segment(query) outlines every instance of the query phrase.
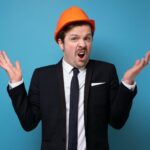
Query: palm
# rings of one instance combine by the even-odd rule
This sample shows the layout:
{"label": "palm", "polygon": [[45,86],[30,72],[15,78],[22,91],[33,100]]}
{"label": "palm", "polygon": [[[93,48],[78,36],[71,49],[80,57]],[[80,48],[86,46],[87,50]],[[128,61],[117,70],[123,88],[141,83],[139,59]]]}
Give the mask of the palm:
{"label": "palm", "polygon": [[126,71],[126,72],[123,77],[123,80],[129,84],[133,84],[131,83],[135,80],[134,79],[141,71],[148,63],[150,59],[150,52],[147,52],[146,57],[141,60],[137,60],[134,65],[133,67]]}
{"label": "palm", "polygon": [[1,53],[0,51],[0,67],[2,67],[7,73],[9,77],[11,82],[14,83],[12,82],[17,82],[21,80],[22,78],[22,74],[19,62],[17,60],[16,65],[17,66],[13,66],[7,55],[3,50]]}

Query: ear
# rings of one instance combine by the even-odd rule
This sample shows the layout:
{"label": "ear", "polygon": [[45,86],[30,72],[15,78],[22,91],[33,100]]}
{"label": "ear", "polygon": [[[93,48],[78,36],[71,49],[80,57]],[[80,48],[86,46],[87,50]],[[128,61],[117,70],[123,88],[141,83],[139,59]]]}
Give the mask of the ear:
{"label": "ear", "polygon": [[60,48],[61,48],[62,51],[64,51],[64,44],[62,40],[60,39],[58,39],[58,43]]}

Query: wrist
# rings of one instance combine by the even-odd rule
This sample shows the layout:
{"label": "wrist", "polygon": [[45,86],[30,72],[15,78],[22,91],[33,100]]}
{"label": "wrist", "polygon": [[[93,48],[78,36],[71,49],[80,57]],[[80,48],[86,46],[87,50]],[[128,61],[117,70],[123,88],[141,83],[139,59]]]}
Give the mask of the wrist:
{"label": "wrist", "polygon": [[124,79],[123,77],[122,81],[126,83],[126,84],[133,85],[134,84],[134,80]]}
{"label": "wrist", "polygon": [[22,79],[22,77],[21,77],[17,79],[10,79],[10,83],[16,83],[21,81]]}

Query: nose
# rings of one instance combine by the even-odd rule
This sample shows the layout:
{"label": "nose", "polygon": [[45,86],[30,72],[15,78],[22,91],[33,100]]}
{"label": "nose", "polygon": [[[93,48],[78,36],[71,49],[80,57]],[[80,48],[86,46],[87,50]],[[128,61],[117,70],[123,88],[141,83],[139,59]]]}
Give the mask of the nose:
{"label": "nose", "polygon": [[82,39],[81,39],[78,44],[78,46],[83,47],[83,48],[86,47],[86,42]]}

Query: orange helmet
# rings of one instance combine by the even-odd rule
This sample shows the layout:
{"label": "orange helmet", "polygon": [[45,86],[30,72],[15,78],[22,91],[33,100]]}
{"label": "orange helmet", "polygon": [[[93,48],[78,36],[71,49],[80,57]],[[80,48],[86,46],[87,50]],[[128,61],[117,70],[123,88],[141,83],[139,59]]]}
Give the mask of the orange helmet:
{"label": "orange helmet", "polygon": [[58,21],[54,36],[56,43],[57,41],[57,37],[60,31],[67,25],[71,23],[76,22],[83,21],[89,23],[91,25],[93,32],[95,29],[95,21],[90,19],[89,18],[85,12],[81,9],[79,7],[73,6],[69,8],[62,13]]}

